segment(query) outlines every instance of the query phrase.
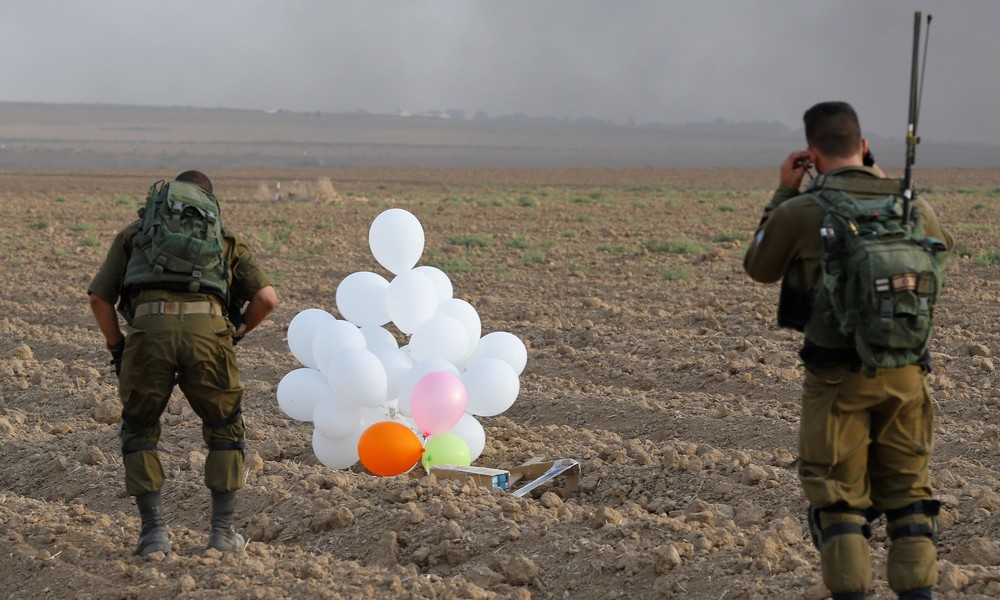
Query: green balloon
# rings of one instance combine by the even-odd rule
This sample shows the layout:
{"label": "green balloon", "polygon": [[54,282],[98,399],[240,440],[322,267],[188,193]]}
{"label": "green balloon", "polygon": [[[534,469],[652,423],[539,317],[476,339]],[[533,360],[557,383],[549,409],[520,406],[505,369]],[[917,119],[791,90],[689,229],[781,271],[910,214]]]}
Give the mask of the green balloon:
{"label": "green balloon", "polygon": [[429,473],[432,467],[436,465],[449,464],[467,466],[471,465],[471,451],[464,439],[454,434],[442,433],[427,438],[421,460],[424,470]]}

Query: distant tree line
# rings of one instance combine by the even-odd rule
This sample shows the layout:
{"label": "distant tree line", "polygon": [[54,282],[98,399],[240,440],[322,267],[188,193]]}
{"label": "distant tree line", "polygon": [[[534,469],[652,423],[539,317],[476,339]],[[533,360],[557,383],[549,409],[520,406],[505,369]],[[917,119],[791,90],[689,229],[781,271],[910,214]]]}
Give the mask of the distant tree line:
{"label": "distant tree line", "polygon": [[[625,126],[637,128],[675,132],[685,132],[707,134],[755,136],[773,136],[777,137],[796,134],[792,129],[778,121],[733,121],[720,117],[708,122],[692,122],[681,124],[672,124],[655,122],[638,125],[631,118]],[[497,123],[550,125],[569,124],[591,126],[622,126],[610,120],[588,116],[575,117],[532,116],[522,112],[511,114],[492,116],[483,111],[476,111],[472,117],[472,121]],[[442,111],[428,111],[415,116],[421,116],[461,120],[465,120],[465,112],[460,109],[450,109]]]}
{"label": "distant tree line", "polygon": [[[640,124],[631,119],[624,125],[611,120],[588,116],[574,117],[532,116],[522,112],[492,116],[481,110],[475,112],[469,120],[473,122],[536,125],[578,125],[594,127],[618,127],[625,126],[631,128],[669,132],[678,132],[732,136],[756,136],[781,137],[801,134],[801,130],[795,131],[779,121],[732,121],[721,116],[711,121],[690,122],[682,124],[655,122]],[[432,118],[456,120],[467,120],[466,112],[461,109],[452,108],[443,110],[429,110],[417,113],[411,113],[401,110],[397,111],[397,116]],[[358,110],[350,114],[369,115],[368,111]]]}

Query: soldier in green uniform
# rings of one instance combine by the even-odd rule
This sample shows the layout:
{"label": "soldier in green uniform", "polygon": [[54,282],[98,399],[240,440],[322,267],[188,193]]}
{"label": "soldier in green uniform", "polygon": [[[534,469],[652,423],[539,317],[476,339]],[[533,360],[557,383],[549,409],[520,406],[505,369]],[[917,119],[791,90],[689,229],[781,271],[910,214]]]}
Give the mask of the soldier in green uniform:
{"label": "soldier in green uniform", "polygon": [[[220,259],[215,282],[207,272],[198,291],[164,278],[148,262],[137,241],[142,219],[129,224],[116,236],[101,267],[88,289],[89,303],[112,356],[123,408],[119,433],[128,495],[135,496],[143,524],[134,554],[171,551],[163,516],[160,492],[165,476],[156,448],[161,432],[160,419],[176,383],[202,422],[203,436],[208,450],[203,481],[212,493],[212,514],[207,547],[225,551],[241,551],[246,542],[232,527],[237,490],[243,486],[244,425],[241,412],[242,394],[234,345],[264,320],[277,304],[277,293],[243,241],[221,228]],[[211,200],[217,207],[209,178],[199,171],[185,171],[169,184],[189,195]],[[115,305],[128,322],[123,335]],[[246,305],[240,319],[227,308]]]}
{"label": "soldier in green uniform", "polygon": [[[804,113],[807,149],[790,154],[780,167],[780,184],[766,208],[744,262],[745,271],[756,281],[768,283],[783,280],[778,323],[804,330],[805,338],[800,353],[805,369],[800,428],[799,477],[809,504],[810,529],[820,553],[823,581],[836,600],[862,599],[872,580],[868,520],[884,512],[891,544],[887,560],[888,583],[901,599],[928,599],[937,580],[936,546],[938,502],[933,499],[928,465],[933,443],[933,410],[926,380],[930,357],[926,353],[914,364],[892,369],[867,369],[862,363],[852,340],[842,335],[821,310],[809,310],[821,283],[824,243],[820,233],[823,209],[813,193],[799,193],[805,171],[812,166],[827,180],[851,182],[855,197],[863,197],[866,185],[872,187],[872,197],[880,193],[879,184],[887,184],[877,166],[863,166],[868,149],[853,107],[843,102],[823,102]],[[954,248],[951,236],[942,229],[930,205],[921,199],[914,202],[926,234],[944,242],[949,250]]]}

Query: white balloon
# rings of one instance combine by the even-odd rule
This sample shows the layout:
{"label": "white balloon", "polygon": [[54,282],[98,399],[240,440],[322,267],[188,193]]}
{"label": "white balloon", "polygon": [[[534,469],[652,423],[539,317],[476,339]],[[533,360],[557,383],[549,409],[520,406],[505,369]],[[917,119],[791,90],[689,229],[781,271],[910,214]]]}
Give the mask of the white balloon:
{"label": "white balloon", "polygon": [[378,407],[363,407],[360,409],[361,415],[361,431],[363,431],[375,423],[383,421],[391,420],[388,409],[384,406],[380,406]]}
{"label": "white balloon", "polygon": [[359,408],[348,404],[335,396],[331,391],[330,396],[319,401],[316,405],[313,416],[313,422],[316,429],[322,436],[330,440],[338,440],[346,438],[359,430],[361,423],[361,413]]}
{"label": "white balloon", "polygon": [[361,332],[365,338],[368,350],[375,352],[384,349],[397,349],[399,345],[392,333],[383,327],[370,325],[361,327]]}
{"label": "white balloon", "polygon": [[427,276],[421,273],[411,270],[398,275],[390,282],[386,296],[386,309],[392,321],[400,331],[406,334],[412,334],[418,325],[434,315],[437,305],[437,292],[435,286]]}
{"label": "white balloon", "polygon": [[484,428],[474,416],[468,413],[464,413],[460,420],[450,429],[446,432],[459,436],[466,442],[469,447],[471,456],[471,461],[475,461],[482,453],[485,447],[486,437]]}
{"label": "white balloon", "polygon": [[317,332],[313,342],[313,358],[320,370],[325,370],[334,354],[345,348],[367,348],[367,343],[364,336],[358,327],[348,321],[336,320],[323,324]]}
{"label": "white balloon", "polygon": [[527,351],[523,342],[516,336],[507,332],[493,332],[481,338],[472,353],[467,363],[469,367],[481,360],[488,358],[497,358],[505,361],[513,368],[517,375],[521,374],[526,366],[527,358]]}
{"label": "white balloon", "polygon": [[414,362],[410,355],[404,350],[397,348],[382,348],[374,352],[382,364],[387,376],[387,386],[386,397],[391,400],[395,399],[399,397],[400,387],[405,376],[409,372],[413,366]]}
{"label": "white balloon", "polygon": [[448,371],[459,376],[459,370],[451,363],[443,359],[435,358],[430,358],[415,363],[413,367],[404,375],[399,391],[397,409],[404,416],[411,417],[410,402],[412,391],[417,382],[426,374],[436,371]]}
{"label": "white balloon", "polygon": [[471,355],[480,339],[482,329],[481,320],[475,308],[467,301],[460,299],[452,298],[439,303],[434,316],[445,316],[453,318],[460,322],[466,329],[468,334],[468,351],[459,364],[464,364]]}
{"label": "white balloon", "polygon": [[336,469],[346,469],[359,462],[358,441],[363,430],[359,427],[357,432],[343,439],[333,440],[324,437],[318,430],[314,430],[312,438],[312,445],[314,453],[319,461],[325,466]]}
{"label": "white balloon", "polygon": [[483,416],[493,416],[498,415],[509,409],[516,399],[519,392],[519,382],[518,375],[506,361],[496,358],[485,358],[470,365],[461,377],[466,389],[467,399],[466,411],[474,415]]}
{"label": "white balloon", "polygon": [[423,228],[415,216],[403,209],[393,208],[383,212],[374,219],[369,231],[369,246],[375,259],[390,272],[397,275],[413,268],[423,252],[425,240]]}
{"label": "white balloon", "polygon": [[377,407],[385,403],[387,390],[387,377],[385,369],[377,356],[366,348],[348,347],[339,350],[332,356],[323,371],[333,392],[348,404],[360,407]]}
{"label": "white balloon", "polygon": [[336,320],[335,316],[324,310],[312,308],[299,312],[289,323],[287,334],[287,340],[290,350],[295,358],[304,366],[316,369],[318,366],[313,359],[313,342],[317,332],[323,324]]}
{"label": "white balloon", "polygon": [[398,414],[390,420],[400,423],[410,429],[418,438],[421,442],[425,441],[423,433],[421,429],[411,417],[408,417],[401,414]]}
{"label": "white balloon", "polygon": [[353,273],[344,278],[338,286],[336,292],[336,305],[344,319],[360,327],[371,325],[376,326],[381,326],[389,322],[389,316],[385,308],[385,298],[389,283],[384,277],[372,272],[363,271]]}
{"label": "white balloon", "polygon": [[468,331],[462,323],[455,319],[447,316],[435,316],[417,326],[410,340],[410,353],[416,361],[432,358],[441,358],[456,366],[462,363],[469,354],[469,343]]}
{"label": "white balloon", "polygon": [[276,390],[276,395],[279,406],[284,413],[293,419],[307,422],[312,421],[315,407],[320,400],[333,395],[324,375],[315,369],[307,368],[300,368],[291,371],[284,376],[279,383]]}
{"label": "white balloon", "polygon": [[428,277],[435,286],[437,293],[437,299],[438,303],[453,298],[453,286],[447,274],[439,268],[427,265],[422,265],[414,268],[413,270],[421,273]]}

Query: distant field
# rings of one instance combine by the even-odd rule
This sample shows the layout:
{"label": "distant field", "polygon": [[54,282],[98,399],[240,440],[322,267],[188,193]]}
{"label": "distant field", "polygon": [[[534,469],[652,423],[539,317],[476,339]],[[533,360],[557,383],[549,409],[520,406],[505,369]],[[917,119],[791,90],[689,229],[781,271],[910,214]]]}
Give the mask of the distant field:
{"label": "distant field", "polygon": [[[803,143],[798,135],[762,136],[686,133],[645,128],[556,121],[449,120],[436,118],[250,111],[225,109],[167,108],[102,105],[54,105],[23,103],[0,103],[0,169],[101,169],[174,168],[180,165],[197,165],[205,169],[240,168],[622,168],[773,167]],[[918,151],[919,167],[1000,168],[1000,146],[965,146],[938,144],[926,139]],[[881,164],[899,168],[906,150],[902,140],[875,139],[872,144]]]}

